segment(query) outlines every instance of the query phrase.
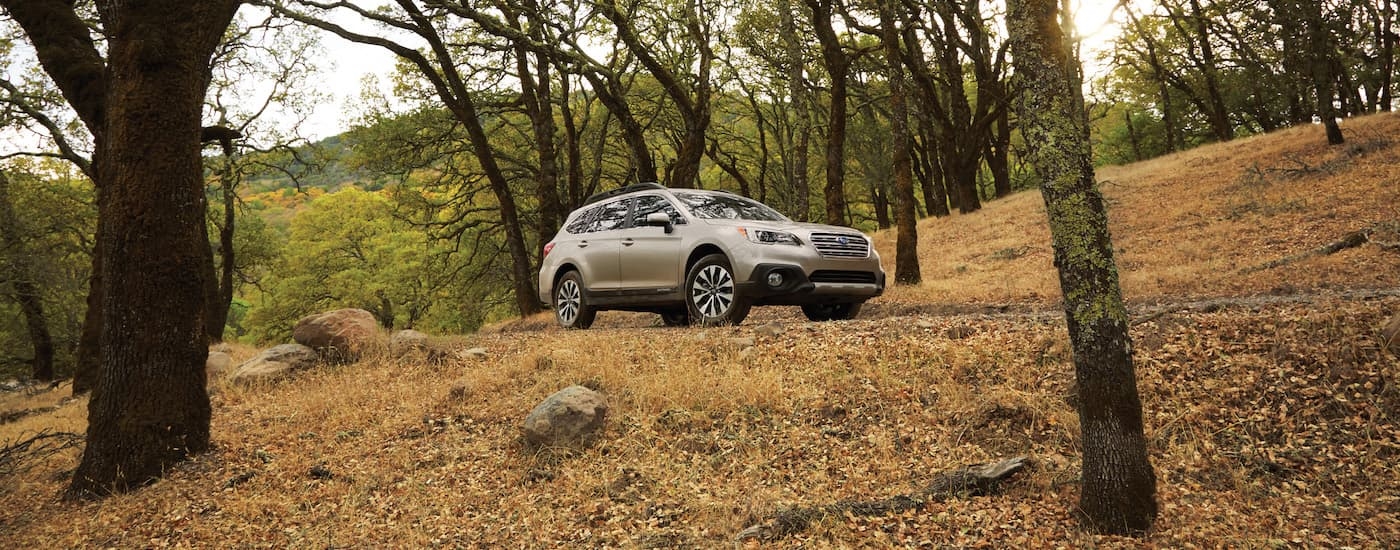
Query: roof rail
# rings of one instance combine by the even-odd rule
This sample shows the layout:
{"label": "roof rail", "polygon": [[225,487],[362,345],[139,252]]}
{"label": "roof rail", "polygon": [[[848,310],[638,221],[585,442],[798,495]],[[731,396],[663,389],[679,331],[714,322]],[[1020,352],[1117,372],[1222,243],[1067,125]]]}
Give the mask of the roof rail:
{"label": "roof rail", "polygon": [[646,190],[667,189],[658,183],[647,182],[627,185],[619,188],[593,194],[584,201],[583,205],[591,204],[620,195],[638,191]]}

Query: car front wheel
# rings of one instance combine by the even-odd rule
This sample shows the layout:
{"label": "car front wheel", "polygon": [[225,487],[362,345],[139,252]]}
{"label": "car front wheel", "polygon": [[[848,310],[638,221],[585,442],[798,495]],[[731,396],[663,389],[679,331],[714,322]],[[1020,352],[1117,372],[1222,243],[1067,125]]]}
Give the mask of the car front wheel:
{"label": "car front wheel", "polygon": [[587,302],[583,289],[582,276],[576,271],[570,271],[560,279],[554,290],[554,310],[557,322],[565,329],[586,329],[590,327],[594,320],[596,312]]}
{"label": "car front wheel", "polygon": [[702,258],[692,266],[688,273],[686,281],[686,302],[691,322],[705,326],[734,325],[741,323],[748,313],[751,305],[749,301],[739,294],[732,267],[727,258],[721,254],[712,254]]}
{"label": "car front wheel", "polygon": [[804,314],[809,320],[818,322],[836,320],[848,320],[856,317],[859,313],[863,304],[861,301],[854,303],[841,303],[806,305],[802,306],[802,310]]}

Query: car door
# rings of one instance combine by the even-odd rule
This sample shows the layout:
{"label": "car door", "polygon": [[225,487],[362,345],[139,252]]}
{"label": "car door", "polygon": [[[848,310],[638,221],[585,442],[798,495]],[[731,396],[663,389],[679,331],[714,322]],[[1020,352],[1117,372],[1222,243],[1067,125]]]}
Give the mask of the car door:
{"label": "car door", "polygon": [[621,281],[620,268],[620,254],[622,233],[628,218],[629,199],[624,198],[605,203],[598,208],[596,215],[592,216],[586,227],[586,231],[572,244],[575,248],[574,255],[579,261],[585,287],[591,291],[614,291],[618,289]]}
{"label": "car door", "polygon": [[[681,236],[687,227],[685,217],[662,195],[641,195],[634,198],[629,228],[623,230],[620,241],[621,249],[620,273],[622,278],[619,288],[623,290],[646,289],[672,289],[680,287],[682,277]],[[671,232],[664,227],[646,225],[646,218],[650,213],[666,213],[672,220]]]}

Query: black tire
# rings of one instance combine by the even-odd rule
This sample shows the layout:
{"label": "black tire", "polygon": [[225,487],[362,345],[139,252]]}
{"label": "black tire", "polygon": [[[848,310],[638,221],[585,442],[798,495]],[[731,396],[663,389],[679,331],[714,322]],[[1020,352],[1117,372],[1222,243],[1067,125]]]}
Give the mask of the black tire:
{"label": "black tire", "polygon": [[553,293],[553,303],[556,320],[564,329],[588,329],[594,321],[596,314],[596,310],[588,304],[581,275],[576,271],[568,271],[556,284]]}
{"label": "black tire", "polygon": [[692,266],[686,277],[685,296],[687,309],[692,323],[704,326],[736,325],[741,323],[749,312],[752,303],[739,293],[731,264],[723,254],[712,254],[702,258]]}
{"label": "black tire", "polygon": [[690,318],[688,310],[685,308],[663,310],[660,314],[663,324],[668,327],[682,327],[690,325]]}
{"label": "black tire", "polygon": [[803,313],[810,321],[821,322],[835,320],[848,320],[856,317],[860,312],[863,302],[839,303],[807,305],[801,306]]}

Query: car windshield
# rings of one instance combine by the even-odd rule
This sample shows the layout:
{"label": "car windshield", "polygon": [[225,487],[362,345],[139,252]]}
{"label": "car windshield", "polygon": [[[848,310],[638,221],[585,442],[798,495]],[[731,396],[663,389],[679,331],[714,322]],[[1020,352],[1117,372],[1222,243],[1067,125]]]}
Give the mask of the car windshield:
{"label": "car windshield", "polygon": [[703,219],[726,219],[768,221],[788,221],[783,215],[763,204],[740,196],[719,193],[679,192],[672,192],[694,216]]}

